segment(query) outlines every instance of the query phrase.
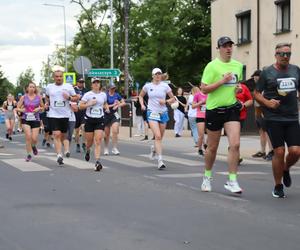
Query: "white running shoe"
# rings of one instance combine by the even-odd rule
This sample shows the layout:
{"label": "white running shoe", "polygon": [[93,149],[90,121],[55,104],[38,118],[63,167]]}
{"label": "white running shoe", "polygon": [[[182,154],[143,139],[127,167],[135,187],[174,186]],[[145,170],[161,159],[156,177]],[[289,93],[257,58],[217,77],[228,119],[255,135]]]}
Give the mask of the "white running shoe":
{"label": "white running shoe", "polygon": [[107,147],[105,147],[104,150],[104,155],[109,155],[109,151]]}
{"label": "white running shoe", "polygon": [[239,185],[237,181],[227,181],[224,186],[224,188],[228,190],[233,193],[240,194],[243,192],[243,191]]}
{"label": "white running shoe", "polygon": [[112,147],[112,151],[111,151],[113,155],[119,155],[120,153],[118,149],[114,147],[113,149]]}
{"label": "white running shoe", "polygon": [[156,154],[155,150],[154,145],[151,145],[150,155],[149,156],[150,160],[154,160],[156,155]]}
{"label": "white running shoe", "polygon": [[159,161],[158,162],[158,170],[162,170],[167,168],[166,167],[162,160],[161,160]]}
{"label": "white running shoe", "polygon": [[201,187],[201,191],[204,192],[211,192],[212,189],[211,184],[212,179],[211,177],[203,176],[203,181]]}

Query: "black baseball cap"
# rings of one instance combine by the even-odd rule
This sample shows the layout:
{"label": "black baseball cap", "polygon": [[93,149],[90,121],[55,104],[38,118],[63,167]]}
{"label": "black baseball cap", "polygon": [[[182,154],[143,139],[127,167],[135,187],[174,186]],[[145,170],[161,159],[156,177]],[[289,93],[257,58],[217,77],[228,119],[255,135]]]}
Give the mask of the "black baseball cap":
{"label": "black baseball cap", "polygon": [[250,76],[252,77],[256,76],[260,76],[260,75],[262,71],[261,70],[258,70],[254,71],[254,73]]}
{"label": "black baseball cap", "polygon": [[234,43],[231,39],[230,37],[224,36],[222,38],[221,36],[218,40],[217,44],[218,48],[226,44],[227,43],[229,43],[234,44]]}
{"label": "black baseball cap", "polygon": [[80,82],[84,82],[86,81],[82,78],[81,78],[77,81]]}

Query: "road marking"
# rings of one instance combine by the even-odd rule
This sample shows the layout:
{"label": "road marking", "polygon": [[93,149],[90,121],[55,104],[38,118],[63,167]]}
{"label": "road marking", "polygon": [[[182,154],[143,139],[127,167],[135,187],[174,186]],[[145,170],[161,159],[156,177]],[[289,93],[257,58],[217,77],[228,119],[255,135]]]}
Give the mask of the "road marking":
{"label": "road marking", "polygon": [[144,175],[145,178],[153,180],[157,180],[157,177],[146,175]]}
{"label": "road marking", "polygon": [[21,142],[16,141],[12,141],[9,143],[14,144],[19,144]]}
{"label": "road marking", "polygon": [[157,177],[168,178],[188,178],[203,177],[203,174],[199,173],[187,173],[185,174],[164,174],[156,175]]}
{"label": "road marking", "polygon": [[[240,171],[242,172],[238,172],[238,175],[269,175],[269,173],[262,172],[256,171],[251,172],[249,171],[250,172],[244,171]],[[216,172],[216,174],[224,175],[228,175],[228,172]]]}
{"label": "road marking", "polygon": [[45,154],[43,155],[56,156],[57,154],[53,152],[47,152],[42,154]]}
{"label": "road marking", "polygon": [[[94,163],[95,162],[89,162],[82,160],[81,160],[74,158],[64,158],[64,165],[69,165],[78,169],[86,170],[90,170],[95,168]],[[40,158],[45,158],[55,162],[57,161],[56,157],[51,157],[43,156]],[[108,168],[104,166],[103,166],[103,168]]]}
{"label": "road marking", "polygon": [[15,154],[4,153],[0,153],[0,156],[11,156]]}
{"label": "road marking", "polygon": [[[171,162],[173,163],[185,165],[190,166],[203,166],[203,161],[202,163],[199,159],[199,161],[190,160],[177,157],[167,156],[164,155],[163,157],[163,161]],[[143,154],[142,155],[138,155],[146,158],[149,158],[149,155]]]}
{"label": "road marking", "polygon": [[25,160],[23,159],[2,159],[2,161],[9,165],[22,171],[23,172],[28,172],[45,171],[50,171],[52,170],[48,168],[36,163],[31,161],[32,162],[25,162]]}
{"label": "road marking", "polygon": [[122,165],[126,165],[131,167],[140,168],[152,167],[156,166],[156,164],[149,162],[148,162],[141,160],[136,160],[124,157],[118,156],[112,156],[108,157],[106,156],[102,158],[104,160],[121,164]]}

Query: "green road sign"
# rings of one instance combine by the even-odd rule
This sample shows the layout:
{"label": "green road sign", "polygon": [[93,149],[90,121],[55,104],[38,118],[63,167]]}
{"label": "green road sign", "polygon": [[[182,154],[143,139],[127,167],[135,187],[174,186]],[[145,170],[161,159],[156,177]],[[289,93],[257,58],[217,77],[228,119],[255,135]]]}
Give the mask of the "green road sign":
{"label": "green road sign", "polygon": [[118,69],[91,69],[88,74],[88,77],[118,77],[121,73],[122,72]]}

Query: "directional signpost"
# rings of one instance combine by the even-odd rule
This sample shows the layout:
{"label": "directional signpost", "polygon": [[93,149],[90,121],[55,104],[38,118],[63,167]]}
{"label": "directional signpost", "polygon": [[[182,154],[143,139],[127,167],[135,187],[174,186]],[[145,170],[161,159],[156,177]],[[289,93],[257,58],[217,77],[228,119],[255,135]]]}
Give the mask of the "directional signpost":
{"label": "directional signpost", "polygon": [[88,74],[88,77],[118,77],[121,73],[122,72],[118,69],[91,69]]}

